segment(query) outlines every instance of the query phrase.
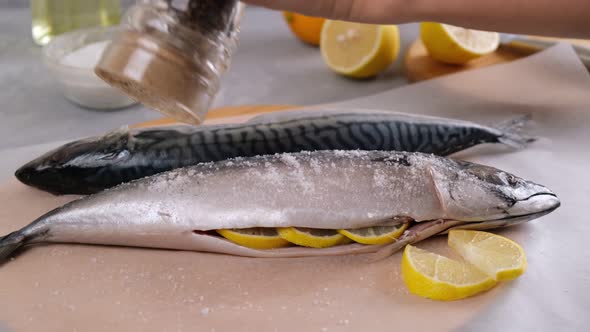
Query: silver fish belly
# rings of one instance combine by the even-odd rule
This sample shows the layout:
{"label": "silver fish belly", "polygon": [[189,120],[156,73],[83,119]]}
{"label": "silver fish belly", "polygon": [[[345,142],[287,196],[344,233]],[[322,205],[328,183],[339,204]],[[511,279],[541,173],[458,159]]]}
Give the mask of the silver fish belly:
{"label": "silver fish belly", "polygon": [[[22,245],[42,242],[83,243],[204,251],[255,257],[288,257],[355,253],[380,251],[390,254],[403,246],[446,231],[453,227],[486,229],[486,222],[492,227],[502,221],[504,226],[537,218],[556,209],[560,204],[555,194],[542,186],[491,167],[419,153],[372,151],[334,151],[330,150],[240,158],[212,163],[204,163],[163,173],[129,183],[80,199],[48,213],[24,228],[0,239],[0,258],[5,257]],[[386,246],[352,244],[325,249],[303,248],[288,248],[261,250],[245,248],[208,233],[210,230],[259,227],[303,227],[327,229],[359,228],[383,224],[397,218],[411,219],[414,223],[396,243]]]}
{"label": "silver fish belly", "polygon": [[438,155],[448,155],[484,143],[499,143],[514,146],[522,146],[531,140],[515,133],[527,118],[516,118],[495,128],[483,126],[470,122],[384,111],[358,110],[323,110],[287,111],[259,116],[243,124],[208,126],[177,126],[117,131],[101,137],[80,140],[69,143],[34,160],[20,168],[16,173],[17,178],[24,183],[56,194],[90,194],[129,181],[178,168],[205,162],[218,161],[231,158],[291,152],[327,150],[376,150],[432,153]]}

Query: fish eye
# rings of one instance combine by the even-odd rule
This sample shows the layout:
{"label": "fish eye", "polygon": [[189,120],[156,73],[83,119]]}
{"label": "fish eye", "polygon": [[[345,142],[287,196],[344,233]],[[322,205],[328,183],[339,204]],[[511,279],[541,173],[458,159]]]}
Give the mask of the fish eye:
{"label": "fish eye", "polygon": [[519,182],[517,178],[511,174],[505,173],[506,172],[501,172],[497,174],[498,181],[500,185],[505,185],[514,186],[518,184]]}
{"label": "fish eye", "polygon": [[518,184],[519,182],[517,178],[515,176],[508,174],[507,176],[507,180],[509,185],[514,186]]}

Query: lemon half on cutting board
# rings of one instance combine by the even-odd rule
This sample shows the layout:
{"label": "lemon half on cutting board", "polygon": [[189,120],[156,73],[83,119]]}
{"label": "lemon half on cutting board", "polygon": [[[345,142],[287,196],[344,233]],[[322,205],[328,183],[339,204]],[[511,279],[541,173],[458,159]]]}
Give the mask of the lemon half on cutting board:
{"label": "lemon half on cutting board", "polygon": [[396,25],[378,25],[328,20],[324,24],[322,29],[320,45],[322,56],[326,64],[334,71],[345,76],[356,78],[369,78],[377,75],[392,65],[399,53],[399,31]]}
{"label": "lemon half on cutting board", "polygon": [[471,60],[493,52],[499,47],[500,41],[500,35],[496,32],[492,32],[468,29],[450,25],[432,22],[422,22],[420,29],[420,37],[430,56],[434,59],[441,62],[451,64],[463,64]]}

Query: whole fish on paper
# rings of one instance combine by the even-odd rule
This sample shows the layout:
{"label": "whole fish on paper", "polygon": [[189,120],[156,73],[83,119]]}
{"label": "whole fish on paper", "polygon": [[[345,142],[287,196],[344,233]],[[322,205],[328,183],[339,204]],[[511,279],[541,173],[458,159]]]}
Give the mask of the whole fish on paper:
{"label": "whole fish on paper", "polygon": [[[185,167],[133,181],[69,203],[46,214],[19,230],[0,238],[0,258],[5,259],[22,246],[44,243],[82,243],[202,251],[253,257],[289,257],[350,254],[375,252],[382,257],[390,255],[404,246],[447,231],[452,228],[489,229],[517,224],[544,216],[560,207],[560,201],[552,191],[543,186],[492,167],[421,153],[382,151],[328,151],[290,153],[240,158]],[[221,229],[304,227],[324,229],[354,229],[399,222],[410,222],[406,231],[395,242],[385,245],[344,244],[322,249],[293,246],[277,249],[260,250],[243,247],[218,235],[215,231]]]}
{"label": "whole fish on paper", "polygon": [[172,126],[141,129],[123,129],[101,136],[74,141],[45,154],[21,167],[16,173],[16,177],[25,184],[56,194],[91,194],[133,180],[186,166],[238,157],[247,157],[278,153],[325,150],[372,150],[418,152],[429,153],[444,156],[484,143],[498,143],[519,148],[532,140],[518,134],[518,130],[528,120],[527,116],[511,119],[495,127],[487,127],[475,123],[443,118],[422,116],[388,111],[320,108],[315,109],[277,112],[256,117],[246,123],[226,125],[204,126]]}

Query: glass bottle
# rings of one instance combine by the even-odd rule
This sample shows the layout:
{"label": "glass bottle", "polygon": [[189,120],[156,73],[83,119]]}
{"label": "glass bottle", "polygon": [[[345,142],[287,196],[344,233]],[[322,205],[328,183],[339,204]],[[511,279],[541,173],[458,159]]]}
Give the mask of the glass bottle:
{"label": "glass bottle", "polygon": [[110,84],[120,89],[134,99],[149,107],[183,122],[197,124],[202,122],[219,88],[221,75],[226,71],[237,45],[239,22],[245,6],[237,0],[140,0],[127,11],[122,21],[122,29],[107,48],[95,70],[98,76]]}
{"label": "glass bottle", "polygon": [[32,32],[33,40],[39,45],[46,45],[53,37],[62,33],[77,29],[98,26],[107,26],[119,24],[121,13],[121,6],[119,0],[93,0],[89,1],[81,0],[30,0],[30,6],[32,18]]}

